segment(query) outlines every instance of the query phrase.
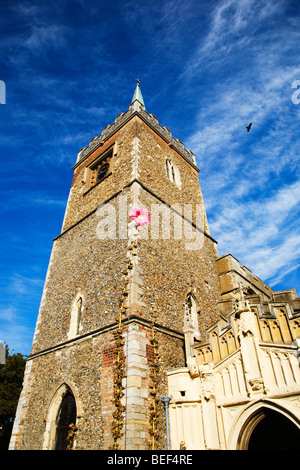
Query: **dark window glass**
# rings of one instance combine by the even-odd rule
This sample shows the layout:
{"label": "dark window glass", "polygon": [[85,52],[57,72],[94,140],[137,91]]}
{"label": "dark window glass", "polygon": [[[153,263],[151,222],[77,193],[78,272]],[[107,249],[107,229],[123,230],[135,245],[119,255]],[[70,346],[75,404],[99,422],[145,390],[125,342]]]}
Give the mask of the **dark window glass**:
{"label": "dark window glass", "polygon": [[62,401],[57,418],[56,433],[55,445],[54,450],[66,450],[68,445],[68,435],[70,428],[70,424],[75,424],[76,420],[76,405],[75,400],[73,396],[70,392],[67,392]]}
{"label": "dark window glass", "polygon": [[109,169],[109,163],[106,163],[102,165],[98,171],[97,176],[97,182],[99,182],[103,180],[103,179],[106,175]]}

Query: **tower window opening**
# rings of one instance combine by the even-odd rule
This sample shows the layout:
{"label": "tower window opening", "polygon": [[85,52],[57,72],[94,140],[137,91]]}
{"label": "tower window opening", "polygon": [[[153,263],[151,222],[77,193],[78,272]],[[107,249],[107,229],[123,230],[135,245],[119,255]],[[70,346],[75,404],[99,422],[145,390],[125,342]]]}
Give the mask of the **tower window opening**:
{"label": "tower window opening", "polygon": [[175,172],[173,164],[171,168],[172,172],[172,181],[175,182]]}
{"label": "tower window opening", "polygon": [[84,311],[83,299],[82,295],[78,294],[76,298],[74,300],[72,304],[71,312],[70,317],[70,325],[68,335],[68,339],[70,339],[74,337],[79,334],[79,333],[82,328],[82,324],[81,324],[83,309]]}
{"label": "tower window opening", "polygon": [[166,168],[167,178],[170,179],[170,162],[167,158],[166,163]]}
{"label": "tower window opening", "polygon": [[77,311],[76,326],[76,334],[80,333],[79,332],[80,325],[82,312],[82,307],[83,301],[81,296],[77,299],[76,306]]}
{"label": "tower window opening", "polygon": [[107,176],[111,174],[112,170],[112,161],[113,151],[112,149],[102,155],[94,161],[91,165],[87,167],[88,176],[87,181],[88,189],[90,189],[103,181]]}
{"label": "tower window opening", "polygon": [[177,167],[175,166],[171,160],[167,158],[166,161],[166,170],[167,178],[173,183],[180,189],[181,187],[181,183],[179,171]]}
{"label": "tower window opening", "polygon": [[109,163],[103,163],[105,164],[101,165],[97,173],[97,179],[96,177],[97,182],[99,182],[103,180],[107,173],[109,169]]}

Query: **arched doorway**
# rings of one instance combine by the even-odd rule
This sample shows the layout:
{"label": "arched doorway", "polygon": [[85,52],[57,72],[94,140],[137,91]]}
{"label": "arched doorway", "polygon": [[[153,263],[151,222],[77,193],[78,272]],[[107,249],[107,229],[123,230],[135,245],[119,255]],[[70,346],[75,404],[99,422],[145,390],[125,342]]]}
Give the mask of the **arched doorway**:
{"label": "arched doorway", "polygon": [[300,435],[300,428],[285,415],[280,412],[268,407],[261,407],[252,415],[248,419],[244,426],[240,435],[239,449],[250,450],[291,450],[299,449]]}
{"label": "arched doorway", "polygon": [[56,428],[54,450],[67,450],[67,448],[71,448],[73,443],[70,431],[72,430],[72,425],[75,426],[76,420],[76,405],[74,397],[70,391],[66,391],[68,392],[63,396],[57,417],[56,424]]}
{"label": "arched doorway", "polygon": [[294,450],[299,449],[300,437],[300,429],[289,419],[280,413],[268,408],[263,408],[260,413],[261,418],[254,428],[251,434],[248,445],[248,450]]}

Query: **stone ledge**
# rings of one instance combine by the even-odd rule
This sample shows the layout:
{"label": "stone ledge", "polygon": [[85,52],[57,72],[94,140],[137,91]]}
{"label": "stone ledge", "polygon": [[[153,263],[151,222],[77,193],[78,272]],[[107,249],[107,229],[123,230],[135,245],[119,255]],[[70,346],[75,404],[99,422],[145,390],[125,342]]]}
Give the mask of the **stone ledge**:
{"label": "stone ledge", "polygon": [[[54,352],[69,346],[80,342],[84,339],[88,337],[92,337],[112,331],[118,328],[118,323],[113,323],[108,325],[76,337],[58,344],[52,346],[43,350],[37,352],[31,355],[27,359],[27,361],[46,354]],[[162,325],[155,323],[154,328],[161,333],[171,336],[184,341],[184,334],[176,330],[171,329]],[[142,325],[151,329],[152,321],[133,315],[128,318],[125,318],[123,324],[131,326],[134,323]],[[141,367],[138,363],[136,367]]]}

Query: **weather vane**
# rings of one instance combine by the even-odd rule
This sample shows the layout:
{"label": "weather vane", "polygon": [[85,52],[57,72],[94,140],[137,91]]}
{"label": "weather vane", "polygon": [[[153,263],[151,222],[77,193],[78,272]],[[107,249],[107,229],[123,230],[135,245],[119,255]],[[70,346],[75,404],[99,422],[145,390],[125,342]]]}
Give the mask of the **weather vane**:
{"label": "weather vane", "polygon": [[137,77],[136,79],[138,87],[140,83],[140,81]]}

